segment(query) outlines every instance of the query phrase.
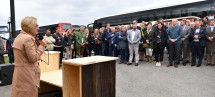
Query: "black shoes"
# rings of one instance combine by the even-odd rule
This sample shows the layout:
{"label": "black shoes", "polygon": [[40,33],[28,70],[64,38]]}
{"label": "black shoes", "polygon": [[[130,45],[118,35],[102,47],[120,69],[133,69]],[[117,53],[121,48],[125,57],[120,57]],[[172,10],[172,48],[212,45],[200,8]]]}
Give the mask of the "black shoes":
{"label": "black shoes", "polygon": [[206,66],[215,66],[215,64],[207,63]]}
{"label": "black shoes", "polygon": [[124,62],[120,62],[117,64],[122,64]]}
{"label": "black shoes", "polygon": [[138,66],[140,64],[136,63],[135,66]]}
{"label": "black shoes", "polygon": [[169,67],[173,66],[174,65],[170,64],[168,65],[166,66]]}
{"label": "black shoes", "polygon": [[183,66],[186,66],[186,62],[183,62]]}
{"label": "black shoes", "polygon": [[[140,64],[136,63],[135,66],[138,66]],[[128,63],[127,65],[132,65],[132,63]]]}
{"label": "black shoes", "polygon": [[178,64],[175,64],[174,67],[177,68],[178,68]]}
{"label": "black shoes", "polygon": [[212,63],[207,63],[206,66],[210,66],[211,64]]}
{"label": "black shoes", "polygon": [[127,65],[132,65],[132,63],[128,63]]}
{"label": "black shoes", "polygon": [[187,60],[186,63],[190,63],[191,62]]}
{"label": "black shoes", "polygon": [[191,67],[195,66],[197,64],[192,64]]}
{"label": "black shoes", "polygon": [[202,65],[200,64],[199,64],[195,67],[200,67]]}

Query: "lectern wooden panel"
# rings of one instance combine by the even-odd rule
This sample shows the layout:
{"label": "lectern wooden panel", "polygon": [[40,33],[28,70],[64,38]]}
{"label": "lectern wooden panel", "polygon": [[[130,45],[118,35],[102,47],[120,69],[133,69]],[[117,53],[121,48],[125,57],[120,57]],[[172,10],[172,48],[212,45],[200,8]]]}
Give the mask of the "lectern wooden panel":
{"label": "lectern wooden panel", "polygon": [[62,90],[62,70],[55,70],[57,71],[53,71],[41,73],[40,82],[40,88],[37,90],[39,90],[39,94],[44,93],[45,93],[58,90]]}
{"label": "lectern wooden panel", "polygon": [[41,72],[41,73],[46,72],[52,71],[59,70],[59,63],[60,59],[59,61],[60,53],[61,52],[53,51],[45,51],[45,52],[41,57],[41,59],[44,61],[39,61]]}
{"label": "lectern wooden panel", "polygon": [[116,72],[116,60],[119,58],[113,57],[98,56],[95,56],[91,57],[82,58],[67,60],[63,60],[63,69],[62,67],[63,75],[63,97],[115,97],[115,92]]}

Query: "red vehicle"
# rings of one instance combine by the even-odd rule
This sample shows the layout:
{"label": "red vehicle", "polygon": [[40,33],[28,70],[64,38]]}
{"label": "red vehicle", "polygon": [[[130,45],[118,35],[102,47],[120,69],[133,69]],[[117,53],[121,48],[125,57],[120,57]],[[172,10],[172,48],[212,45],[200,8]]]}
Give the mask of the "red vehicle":
{"label": "red vehicle", "polygon": [[67,29],[73,29],[72,24],[67,22],[58,22],[60,23],[50,25],[42,26],[39,27],[39,34],[45,34],[45,30],[48,29],[50,29],[53,34],[55,32],[57,27],[60,29],[60,32],[65,33]]}

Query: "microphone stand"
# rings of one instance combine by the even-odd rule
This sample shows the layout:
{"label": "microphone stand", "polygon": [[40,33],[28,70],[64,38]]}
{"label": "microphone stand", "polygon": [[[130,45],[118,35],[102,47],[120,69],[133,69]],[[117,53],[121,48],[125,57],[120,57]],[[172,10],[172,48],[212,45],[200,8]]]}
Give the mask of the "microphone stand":
{"label": "microphone stand", "polygon": [[48,49],[44,50],[48,52],[48,66],[49,64],[49,50]]}
{"label": "microphone stand", "polygon": [[48,49],[44,50],[47,51],[48,55],[48,62],[45,61],[41,59],[41,61],[47,64],[48,66],[49,64],[49,50]]}

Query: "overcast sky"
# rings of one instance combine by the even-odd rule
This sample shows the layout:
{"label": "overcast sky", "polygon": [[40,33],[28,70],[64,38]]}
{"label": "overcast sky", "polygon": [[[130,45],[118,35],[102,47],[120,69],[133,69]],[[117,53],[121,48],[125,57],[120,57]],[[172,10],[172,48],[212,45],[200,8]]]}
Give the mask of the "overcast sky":
{"label": "overcast sky", "polygon": [[[203,0],[15,0],[16,25],[16,28],[20,29],[20,23],[22,18],[26,16],[33,16],[37,18],[38,20],[39,25],[43,26],[44,25],[52,24],[60,22],[70,22],[73,24],[86,25],[94,22],[94,20],[104,17],[121,14],[124,13],[132,12],[140,10],[145,10],[153,8],[161,7],[165,6],[182,4],[192,2],[201,1]],[[1,0],[0,7],[0,25],[7,25],[8,17],[10,17],[10,0]]]}

